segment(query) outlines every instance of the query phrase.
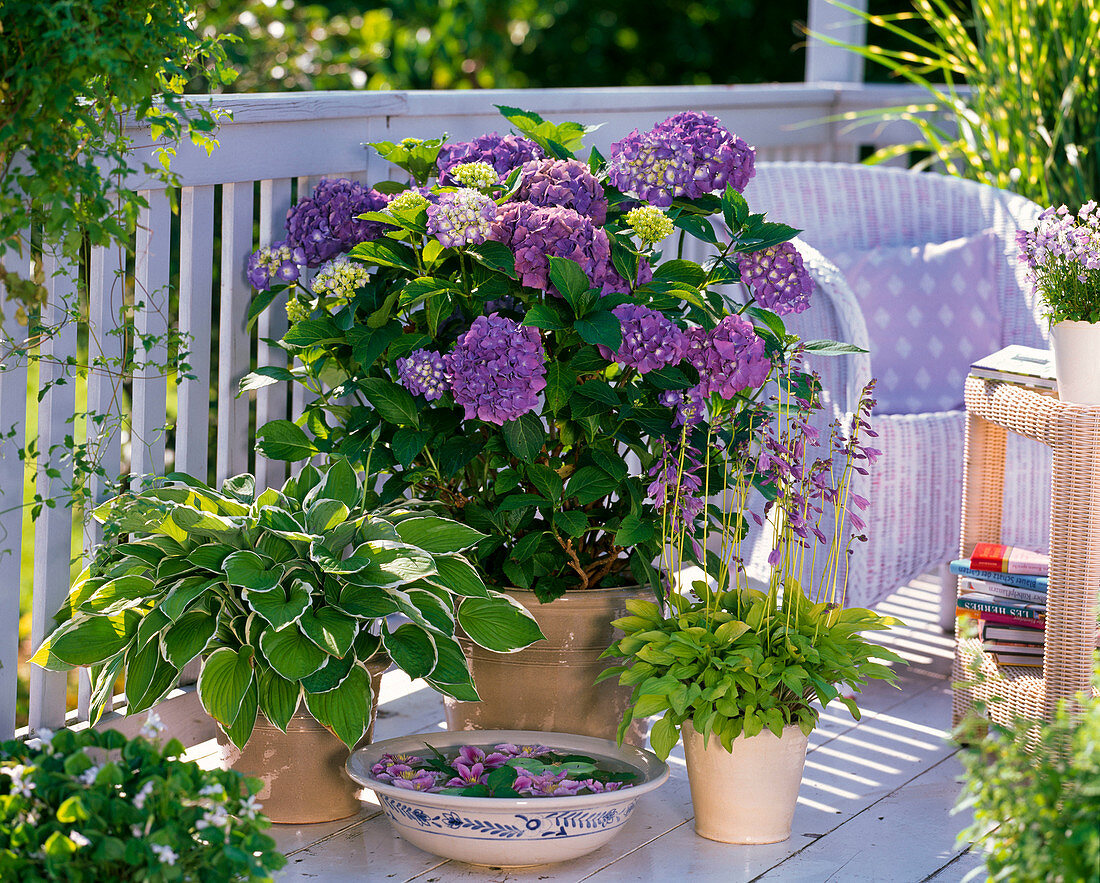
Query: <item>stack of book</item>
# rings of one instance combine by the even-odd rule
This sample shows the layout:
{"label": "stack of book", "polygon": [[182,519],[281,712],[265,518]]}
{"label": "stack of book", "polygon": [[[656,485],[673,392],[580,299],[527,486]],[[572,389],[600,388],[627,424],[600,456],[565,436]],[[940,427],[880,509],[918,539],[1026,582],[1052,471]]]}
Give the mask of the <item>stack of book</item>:
{"label": "stack of book", "polygon": [[999,664],[1040,667],[1043,663],[1049,560],[1044,554],[998,544],[978,544],[970,558],[951,562],[950,571],[962,578],[962,589],[957,600],[957,613],[977,620],[983,650],[991,654]]}

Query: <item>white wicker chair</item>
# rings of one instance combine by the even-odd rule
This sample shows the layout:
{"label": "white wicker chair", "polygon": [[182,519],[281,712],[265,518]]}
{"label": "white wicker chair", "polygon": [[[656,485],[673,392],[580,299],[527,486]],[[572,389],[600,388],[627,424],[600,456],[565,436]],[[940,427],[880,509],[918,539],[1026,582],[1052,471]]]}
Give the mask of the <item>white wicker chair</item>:
{"label": "white wicker chair", "polygon": [[[1003,245],[1003,261],[997,269],[995,288],[1002,315],[1001,342],[1045,347],[1047,328],[1015,256],[1015,231],[1033,225],[1041,208],[1028,200],[984,185],[935,174],[851,164],[762,162],[745,193],[752,210],[801,229],[800,238],[813,249],[802,248],[819,289],[815,306],[787,324],[805,338],[829,337],[867,346],[867,331],[858,300],[838,270],[827,261],[830,251],[943,242],[993,229]],[[960,411],[882,415],[873,420],[883,455],[871,473],[868,544],[858,544],[848,579],[848,604],[874,604],[901,585],[955,557],[958,553],[965,413]],[[1049,538],[1049,452],[1032,442],[1013,437],[1009,449],[1003,541],[1045,549]],[[832,414],[850,411],[864,382],[887,371],[889,355],[871,352],[869,357],[820,360],[813,367],[822,374]],[[945,621],[953,617],[954,582],[945,587]]]}

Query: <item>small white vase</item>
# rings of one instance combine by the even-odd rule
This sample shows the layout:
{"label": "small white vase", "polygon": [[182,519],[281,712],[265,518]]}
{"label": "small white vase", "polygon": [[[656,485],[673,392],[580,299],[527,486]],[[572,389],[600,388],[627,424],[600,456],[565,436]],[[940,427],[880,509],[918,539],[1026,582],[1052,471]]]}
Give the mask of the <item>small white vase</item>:
{"label": "small white vase", "polygon": [[808,739],[797,726],[786,727],[780,739],[767,729],[752,738],[739,737],[732,742],[733,752],[726,752],[717,736],[711,736],[705,748],[703,738],[688,721],[683,728],[684,747],[695,817],[695,831],[699,836],[721,842],[739,844],[763,844],[783,841],[789,838],[804,767]]}
{"label": "small white vase", "polygon": [[1052,326],[1051,334],[1059,396],[1062,401],[1086,405],[1100,405],[1100,324],[1077,321],[1063,321]]}

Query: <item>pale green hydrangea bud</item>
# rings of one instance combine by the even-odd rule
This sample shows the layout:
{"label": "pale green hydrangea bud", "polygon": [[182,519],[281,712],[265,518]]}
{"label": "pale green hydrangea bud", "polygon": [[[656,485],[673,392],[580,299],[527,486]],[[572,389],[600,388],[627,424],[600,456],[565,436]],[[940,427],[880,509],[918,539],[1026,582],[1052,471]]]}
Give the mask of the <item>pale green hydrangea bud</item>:
{"label": "pale green hydrangea bud", "polygon": [[369,273],[366,267],[341,256],[324,264],[311,282],[310,287],[314,293],[334,299],[336,308],[342,307],[350,301],[356,290],[364,285],[367,281]]}
{"label": "pale green hydrangea bud", "polygon": [[298,298],[291,298],[287,300],[286,308],[287,318],[292,325],[309,318],[311,313],[310,307],[306,304],[302,303]]}
{"label": "pale green hydrangea bud", "polygon": [[451,175],[458,184],[480,190],[485,190],[499,183],[499,178],[494,168],[488,163],[481,161],[462,163],[453,167],[450,171]]}
{"label": "pale green hydrangea bud", "polygon": [[428,199],[415,190],[407,190],[393,197],[387,207],[387,211],[392,214],[398,211],[415,210],[428,206]]}
{"label": "pale green hydrangea bud", "polygon": [[414,138],[405,138],[399,142],[402,147],[409,148],[418,146],[424,143],[424,139]]}
{"label": "pale green hydrangea bud", "polygon": [[643,243],[650,244],[661,241],[671,235],[674,230],[673,222],[662,212],[653,206],[645,205],[633,209],[626,213],[625,221]]}

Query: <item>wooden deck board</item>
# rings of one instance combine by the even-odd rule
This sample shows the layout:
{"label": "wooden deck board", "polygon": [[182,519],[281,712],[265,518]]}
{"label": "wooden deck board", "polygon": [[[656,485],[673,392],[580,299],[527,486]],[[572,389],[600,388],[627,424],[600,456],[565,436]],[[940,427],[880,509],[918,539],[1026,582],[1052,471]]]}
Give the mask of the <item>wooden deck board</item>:
{"label": "wooden deck board", "polygon": [[[961,767],[949,739],[951,692],[949,679],[952,639],[939,631],[937,583],[924,578],[902,588],[878,609],[904,620],[905,625],[879,638],[912,662],[899,672],[899,690],[881,683],[870,684],[859,699],[863,720],[854,722],[842,705],[829,706],[812,735],[791,838],[784,843],[750,847],[715,843],[695,836],[683,750],[678,746],[671,757],[672,777],[664,787],[644,799],[615,841],[575,861],[524,869],[494,869],[446,861],[413,848],[398,837],[367,791],[363,813],[348,820],[315,826],[274,826],[274,835],[291,860],[279,881],[442,883],[550,881],[554,883],[620,883],[665,880],[715,881],[925,881],[958,880],[981,864],[980,857],[955,841],[970,817],[950,814],[960,788]],[[442,702],[434,692],[411,683],[400,671],[385,675],[375,739],[442,728]]]}

